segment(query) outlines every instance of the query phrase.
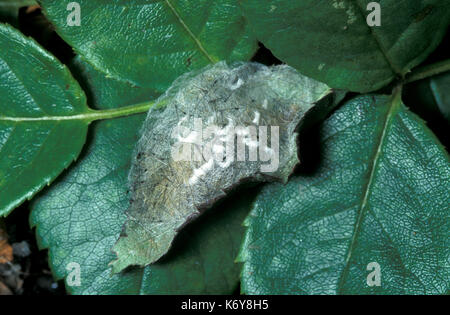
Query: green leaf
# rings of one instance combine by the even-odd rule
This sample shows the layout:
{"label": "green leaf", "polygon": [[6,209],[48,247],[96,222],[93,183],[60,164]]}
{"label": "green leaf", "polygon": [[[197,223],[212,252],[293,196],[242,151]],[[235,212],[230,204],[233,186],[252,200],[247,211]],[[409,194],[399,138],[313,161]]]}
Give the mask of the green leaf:
{"label": "green leaf", "polygon": [[448,133],[450,125],[450,72],[428,78],[407,84],[404,89],[403,94],[404,103],[414,112],[424,119],[429,127],[433,132],[442,142],[445,147],[449,147],[448,137]]}
{"label": "green leaf", "polygon": [[[448,261],[450,253],[450,181],[449,156],[420,119],[405,108],[397,94],[393,99],[385,96],[362,96],[348,102],[328,119],[320,129],[320,157],[315,171],[294,177],[286,186],[271,184],[259,196],[245,223],[248,228],[239,259],[245,263],[242,272],[242,290],[250,294],[444,294],[449,291],[450,267]],[[367,279],[372,270],[366,270],[371,262],[377,262],[381,269],[381,286],[367,286]]]}
{"label": "green leaf", "polygon": [[129,81],[138,86],[150,86],[163,93],[177,77],[184,73],[221,60],[248,60],[256,50],[256,41],[251,36],[236,0],[165,0],[161,1],[151,0],[142,0],[134,1],[116,0],[107,2],[99,0],[79,0],[81,11],[81,27],[69,26],[66,21],[69,14],[66,7],[72,0],[42,0],[41,4],[47,16],[56,27],[56,31],[87,61],[109,76],[122,80]]}
{"label": "green leaf", "polygon": [[[239,282],[239,266],[233,263],[244,233],[241,223],[250,208],[253,193],[223,205],[182,233],[175,245],[174,251],[159,263],[146,268],[133,269],[111,276],[111,268],[107,265],[115,256],[110,250],[118,237],[126,218],[124,212],[130,203],[127,194],[127,180],[132,154],[145,113],[135,116],[93,123],[92,136],[79,162],[74,166],[32,204],[31,223],[37,227],[37,237],[41,248],[49,248],[51,268],[56,278],[61,279],[69,274],[65,267],[72,262],[80,263],[81,269],[81,287],[67,286],[69,292],[76,294],[201,294],[209,293],[222,294],[231,294]],[[90,90],[88,94],[96,107],[112,108],[120,104],[125,105],[142,101],[148,96],[148,92],[105,77],[78,59],[75,65],[83,71],[75,71]]]}
{"label": "green leaf", "polygon": [[404,98],[405,104],[411,108],[428,121],[432,120],[432,118],[443,118],[450,122],[450,91],[448,87],[450,86],[450,72],[415,82],[413,82],[405,86],[404,91]]}
{"label": "green leaf", "polygon": [[11,24],[15,26],[17,26],[18,22],[19,8],[24,7],[37,4],[36,3],[36,1],[32,0],[0,0],[0,22],[6,22]]}
{"label": "green leaf", "polygon": [[85,95],[66,67],[45,51],[32,40],[24,37],[20,32],[4,24],[0,24],[0,184],[0,216],[5,216],[24,200],[29,199],[59,174],[77,157],[85,141],[89,120],[84,119],[84,114],[91,112],[86,103]]}
{"label": "green leaf", "polygon": [[430,79],[430,84],[431,90],[435,99],[437,106],[445,119],[450,123],[450,72],[434,77]]}
{"label": "green leaf", "polygon": [[381,2],[381,26],[370,27],[365,19],[372,12],[366,10],[369,0],[336,0],[328,1],[306,0],[240,0],[246,17],[258,39],[280,59],[307,75],[323,82],[334,88],[346,89],[359,92],[375,91],[387,84],[397,76],[404,76],[409,70],[422,62],[438,45],[447,30],[450,19],[450,2],[443,0],[411,0],[407,1],[387,0]]}
{"label": "green leaf", "polygon": [[113,248],[119,258],[112,262],[114,273],[118,272],[131,265],[145,266],[158,260],[168,251],[174,238],[185,225],[197,217],[241,183],[279,181],[286,182],[298,162],[297,145],[298,126],[319,101],[326,101],[334,95],[327,85],[301,75],[294,69],[285,65],[270,67],[255,63],[241,63],[231,66],[222,61],[195,74],[190,74],[177,79],[160,102],[167,102],[163,109],[157,108],[149,112],[138,143],[129,177],[129,184],[132,202],[127,213],[128,219],[120,238]]}

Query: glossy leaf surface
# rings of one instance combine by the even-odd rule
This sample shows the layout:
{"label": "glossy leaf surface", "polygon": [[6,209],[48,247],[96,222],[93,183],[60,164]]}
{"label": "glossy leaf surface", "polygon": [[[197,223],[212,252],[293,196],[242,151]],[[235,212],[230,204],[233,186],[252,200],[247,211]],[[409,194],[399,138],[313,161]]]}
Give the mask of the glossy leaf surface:
{"label": "glossy leaf surface", "polygon": [[141,86],[149,86],[160,92],[164,92],[177,77],[184,73],[221,60],[235,61],[249,59],[256,49],[256,40],[251,37],[246,22],[241,13],[237,0],[166,0],[162,1],[148,0],[113,0],[109,1],[95,0],[79,0],[80,12],[80,26],[70,26],[67,21],[70,12],[66,9],[71,0],[42,0],[41,3],[47,16],[56,27],[56,31],[87,61],[109,76]]}
{"label": "glossy leaf surface", "polygon": [[368,11],[368,4],[375,2],[368,0],[332,0],[328,1],[306,0],[241,0],[242,7],[257,38],[281,60],[294,67],[304,74],[327,84],[332,87],[360,92],[374,91],[382,87],[398,76],[402,76],[419,64],[436,48],[447,30],[450,19],[450,3],[445,0],[410,0],[406,1],[388,0],[374,3],[380,3],[380,26],[369,26],[367,19],[372,20],[373,7]]}
{"label": "glossy leaf surface", "polygon": [[87,106],[84,93],[67,68],[33,41],[9,26],[0,23],[0,184],[0,216],[4,216],[25,200],[30,198],[43,187],[56,178],[78,155],[85,141],[89,121],[83,116],[91,111]]}

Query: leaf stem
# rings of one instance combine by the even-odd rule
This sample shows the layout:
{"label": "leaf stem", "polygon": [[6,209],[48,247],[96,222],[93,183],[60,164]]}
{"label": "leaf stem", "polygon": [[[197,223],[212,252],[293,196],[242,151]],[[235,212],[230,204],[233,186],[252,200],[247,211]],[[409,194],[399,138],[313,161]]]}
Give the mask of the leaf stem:
{"label": "leaf stem", "polygon": [[25,122],[51,121],[78,120],[82,120],[88,123],[98,120],[111,119],[133,115],[143,113],[148,111],[152,107],[153,107],[156,103],[158,107],[163,105],[167,102],[164,100],[157,103],[154,101],[150,101],[122,107],[112,109],[98,110],[94,110],[90,109],[85,113],[78,114],[74,115],[64,116],[52,116],[30,117],[4,117],[0,116],[0,121]]}
{"label": "leaf stem", "polygon": [[406,84],[427,78],[435,75],[449,71],[450,71],[450,59],[449,59],[429,65],[417,68],[417,70],[413,71],[410,75],[406,77],[403,83]]}
{"label": "leaf stem", "polygon": [[[166,104],[168,100],[164,100],[157,102],[155,100],[112,109],[98,110],[90,109],[84,113],[66,116],[52,116],[30,117],[8,117],[0,116],[0,121],[24,122],[43,121],[83,120],[89,123],[98,120],[111,119],[129,116],[146,112],[152,107],[156,105],[159,107]],[[445,72],[450,71],[450,59],[419,68],[406,77],[402,83],[406,84],[427,78]]]}
{"label": "leaf stem", "polygon": [[148,111],[156,102],[154,101],[150,101],[122,107],[117,108],[102,110],[94,110],[90,113],[86,114],[88,117],[88,121],[90,122],[98,120],[111,119],[128,116],[143,113]]}

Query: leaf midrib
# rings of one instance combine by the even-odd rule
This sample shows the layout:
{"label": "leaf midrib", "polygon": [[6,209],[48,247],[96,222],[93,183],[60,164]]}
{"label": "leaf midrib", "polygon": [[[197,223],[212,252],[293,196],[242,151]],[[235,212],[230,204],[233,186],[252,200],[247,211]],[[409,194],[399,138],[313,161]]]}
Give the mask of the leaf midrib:
{"label": "leaf midrib", "polygon": [[[374,29],[366,23],[364,23],[368,28],[370,32],[371,36],[374,40],[379,50],[383,56],[386,62],[389,66],[391,71],[394,75],[402,75],[402,73],[401,69],[398,69],[390,59],[387,52],[382,45],[378,37],[374,32]],[[362,18],[364,22],[365,20],[365,13],[363,8],[362,8],[357,0],[348,0],[350,4],[355,6]]]}
{"label": "leaf midrib", "polygon": [[164,2],[175,16],[179,22],[186,31],[197,46],[198,48],[206,57],[211,63],[215,63],[219,61],[212,57],[206,50],[201,42],[195,35],[184,21],[181,16],[173,5],[170,1],[171,0],[165,0]]}
{"label": "leaf midrib", "polygon": [[338,283],[337,290],[337,294],[342,294],[343,287],[349,271],[351,258],[353,257],[353,253],[360,231],[362,222],[368,210],[367,206],[368,204],[372,188],[378,167],[379,161],[381,157],[386,138],[391,125],[393,117],[395,116],[396,110],[401,103],[401,88],[397,88],[390,100],[389,109],[387,112],[377,147],[370,169],[370,174],[364,191],[364,195],[359,210],[352,237],[344,264],[344,268]]}
{"label": "leaf midrib", "polygon": [[[220,58],[217,58],[210,55],[201,42],[195,35],[190,28],[185,22],[174,6],[170,0],[162,0],[167,6],[187,33],[197,47],[200,52],[207,58],[210,63],[216,63],[220,61]],[[86,57],[86,54],[84,54],[76,47],[73,49],[78,53],[83,56],[83,60],[90,64],[95,69],[100,72],[106,74],[108,78],[116,80],[116,81],[130,84],[134,86],[142,87],[142,84],[130,79],[125,77],[121,74],[113,74],[108,71],[102,67],[97,66],[95,62],[93,62]],[[74,46],[72,42],[66,38],[65,38],[64,34],[60,33],[59,27],[56,30],[59,35]],[[43,10],[45,17],[50,18],[46,11],[46,9],[44,6]]]}
{"label": "leaf midrib", "polygon": [[[156,104],[156,100],[143,103],[111,109],[100,110],[96,110],[88,109],[85,113],[61,116],[52,116],[30,117],[18,117],[0,116],[0,122],[8,122],[23,123],[27,122],[62,121],[77,121],[77,120],[89,123],[93,121],[100,120],[118,118],[138,114],[147,112],[152,106]],[[162,101],[157,104],[162,106],[166,103]]]}

